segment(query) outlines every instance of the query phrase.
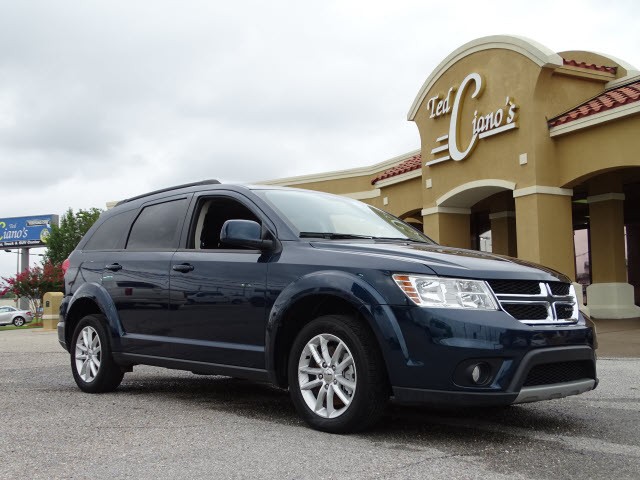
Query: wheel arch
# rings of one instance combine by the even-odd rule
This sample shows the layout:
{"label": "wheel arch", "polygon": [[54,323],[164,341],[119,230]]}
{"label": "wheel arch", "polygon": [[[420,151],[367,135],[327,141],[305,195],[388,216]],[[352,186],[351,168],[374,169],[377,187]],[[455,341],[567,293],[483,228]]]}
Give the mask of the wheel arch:
{"label": "wheel arch", "polygon": [[79,321],[88,314],[103,314],[108,322],[106,326],[112,338],[112,346],[120,345],[117,340],[123,333],[116,309],[115,305],[109,295],[103,287],[94,283],[86,283],[81,286],[72,297],[66,310],[65,319],[65,341],[68,347],[70,344],[72,335]]}
{"label": "wheel arch", "polygon": [[297,280],[282,291],[276,300],[271,310],[266,331],[265,352],[267,369],[272,382],[282,387],[288,386],[287,366],[290,349],[297,333],[312,320],[322,315],[339,314],[351,315],[369,327],[377,340],[384,362],[386,379],[390,380],[389,367],[392,362],[391,357],[400,355],[408,361],[408,354],[405,341],[395,318],[379,293],[361,278],[355,275],[340,271],[326,271],[313,273]]}

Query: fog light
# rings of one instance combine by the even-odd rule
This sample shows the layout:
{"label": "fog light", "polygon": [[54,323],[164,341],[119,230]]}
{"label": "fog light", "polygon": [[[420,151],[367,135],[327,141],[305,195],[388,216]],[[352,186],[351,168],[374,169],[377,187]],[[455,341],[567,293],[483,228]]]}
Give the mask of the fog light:
{"label": "fog light", "polygon": [[488,381],[491,370],[490,366],[484,362],[473,365],[471,369],[471,374],[470,372],[472,382],[476,385],[483,385]]}
{"label": "fog light", "polygon": [[494,383],[498,374],[503,366],[504,360],[500,358],[470,358],[460,362],[454,371],[452,379],[454,384],[461,387],[486,388],[496,388],[502,386]]}

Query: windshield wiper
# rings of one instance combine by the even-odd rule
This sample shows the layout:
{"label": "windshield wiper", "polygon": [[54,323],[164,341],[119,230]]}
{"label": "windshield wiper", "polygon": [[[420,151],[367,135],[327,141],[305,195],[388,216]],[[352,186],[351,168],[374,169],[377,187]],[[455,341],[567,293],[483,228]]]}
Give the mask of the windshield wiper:
{"label": "windshield wiper", "polygon": [[375,237],[363,235],[341,233],[323,232],[300,232],[299,237],[302,238],[313,238],[336,239],[372,239]]}
{"label": "windshield wiper", "polygon": [[407,237],[403,238],[399,237],[383,237],[373,236],[375,237],[370,237],[375,240],[390,241],[412,242],[417,243],[428,244],[430,243],[423,240],[413,239]]}

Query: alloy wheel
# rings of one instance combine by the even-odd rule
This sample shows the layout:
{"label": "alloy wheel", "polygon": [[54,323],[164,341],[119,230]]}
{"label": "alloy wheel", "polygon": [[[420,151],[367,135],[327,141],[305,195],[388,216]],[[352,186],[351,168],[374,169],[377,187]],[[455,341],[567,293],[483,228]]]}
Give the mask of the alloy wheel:
{"label": "alloy wheel", "polygon": [[100,338],[96,330],[90,326],[85,326],[77,337],[75,352],[75,366],[78,374],[83,381],[89,383],[95,380],[100,368],[101,362],[101,347]]}
{"label": "alloy wheel", "polygon": [[351,352],[345,343],[335,335],[329,334],[319,334],[310,339],[302,350],[298,364],[298,384],[303,398],[309,409],[319,416],[325,418],[336,418],[346,412],[350,405],[355,394],[357,385],[356,368]]}

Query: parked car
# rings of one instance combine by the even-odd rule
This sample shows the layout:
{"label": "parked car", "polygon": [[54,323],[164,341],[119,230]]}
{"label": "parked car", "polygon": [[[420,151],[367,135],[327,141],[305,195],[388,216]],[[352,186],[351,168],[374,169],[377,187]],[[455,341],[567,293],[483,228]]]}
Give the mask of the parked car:
{"label": "parked car", "polygon": [[[60,344],[70,353],[73,378],[81,390],[91,393],[113,391],[135,365],[142,364],[263,381],[287,388],[298,413],[313,428],[333,432],[349,432],[366,428],[379,420],[390,395],[398,402],[470,406],[496,406],[558,398],[593,390],[597,385],[593,332],[581,315],[570,279],[560,273],[516,259],[442,246],[390,214],[352,199],[317,192],[273,187],[222,185],[213,180],[161,190],[125,200],[101,215],[65,263],[65,291],[58,330]],[[242,299],[236,302],[208,301],[207,292],[211,298]],[[144,282],[146,289],[126,287]]]}
{"label": "parked car", "polygon": [[9,306],[0,307],[0,325],[7,325],[12,324],[18,327],[22,326],[27,323],[31,323],[34,317],[31,311],[22,310]]}

